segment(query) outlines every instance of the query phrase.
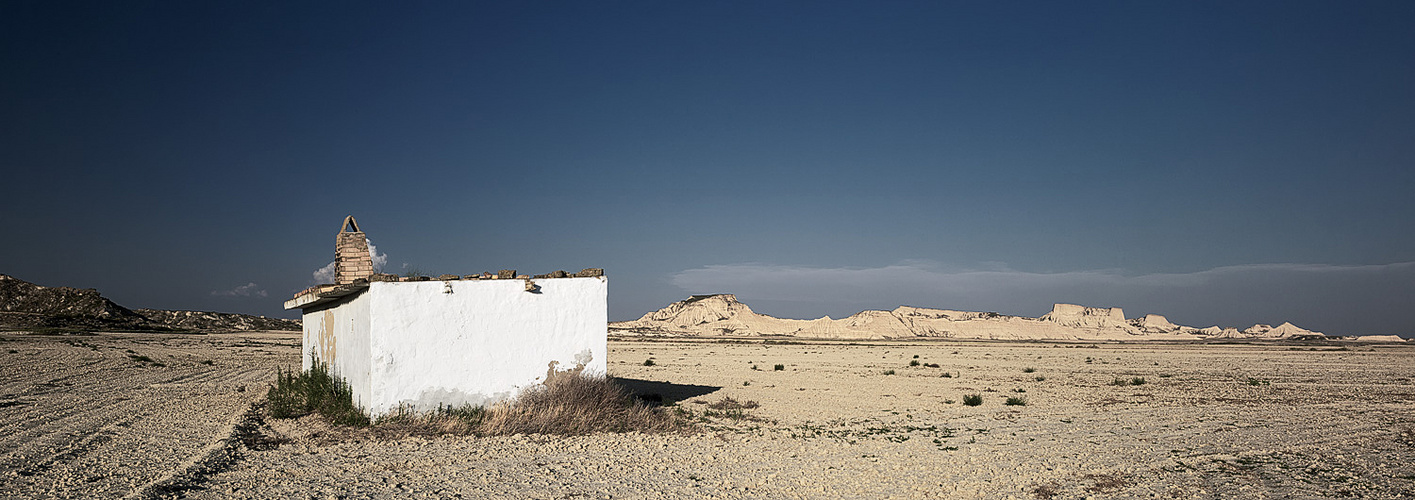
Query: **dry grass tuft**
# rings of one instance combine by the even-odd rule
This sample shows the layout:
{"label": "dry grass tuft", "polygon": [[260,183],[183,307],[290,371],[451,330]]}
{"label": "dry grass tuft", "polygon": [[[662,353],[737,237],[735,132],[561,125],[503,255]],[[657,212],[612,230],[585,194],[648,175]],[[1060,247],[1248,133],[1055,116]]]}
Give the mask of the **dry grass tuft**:
{"label": "dry grass tuft", "polygon": [[691,427],[688,423],[675,414],[637,401],[621,386],[602,376],[591,376],[575,373],[561,373],[553,376],[542,385],[528,389],[511,401],[499,403],[488,409],[476,429],[476,433],[482,435],[542,434],[577,435],[605,432],[637,432],[652,433],[684,431]]}
{"label": "dry grass tuft", "polygon": [[724,397],[722,400],[708,404],[708,407],[713,409],[720,410],[749,409],[753,409],[759,407],[758,403],[754,401],[739,401],[730,397]]}

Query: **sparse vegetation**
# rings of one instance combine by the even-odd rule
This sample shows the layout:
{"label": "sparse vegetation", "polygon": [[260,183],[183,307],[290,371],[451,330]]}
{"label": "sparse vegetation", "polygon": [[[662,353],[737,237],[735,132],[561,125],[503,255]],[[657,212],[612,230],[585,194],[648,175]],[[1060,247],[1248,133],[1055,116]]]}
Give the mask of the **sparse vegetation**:
{"label": "sparse vegetation", "polygon": [[621,386],[602,376],[588,376],[576,373],[560,373],[551,377],[542,385],[528,389],[512,400],[497,404],[487,409],[485,418],[475,430],[478,435],[544,434],[577,435],[599,432],[624,432],[635,431],[647,433],[681,431],[691,427],[678,414],[650,406],[636,400]]}
{"label": "sparse vegetation", "polygon": [[889,375],[895,375],[895,370],[891,369],[883,371],[883,374],[888,376]]}
{"label": "sparse vegetation", "polygon": [[983,398],[981,394],[972,394],[964,396],[962,401],[964,405],[969,406],[978,406],[982,404]]}
{"label": "sparse vegetation", "polygon": [[912,360],[908,363],[910,367],[915,367],[920,366],[920,362],[917,360]]}
{"label": "sparse vegetation", "polygon": [[785,369],[785,365],[781,364],[777,364],[773,367],[774,371],[784,371]]}
{"label": "sparse vegetation", "polygon": [[1130,379],[1126,379],[1122,377],[1117,377],[1112,381],[1111,385],[1120,386],[1136,386],[1143,385],[1147,383],[1146,379],[1142,377],[1135,377]]}
{"label": "sparse vegetation", "polygon": [[404,407],[371,422],[367,415],[353,403],[352,392],[347,383],[332,376],[324,363],[318,363],[308,372],[280,371],[268,394],[270,416],[277,418],[291,418],[316,413],[334,424],[355,427],[371,427],[375,435],[388,436],[453,434],[496,435],[531,434],[579,435],[600,432],[667,432],[690,429],[691,425],[679,414],[648,404],[662,401],[662,395],[650,394],[635,398],[626,389],[604,377],[587,376],[576,373],[559,373],[549,378],[544,384],[527,389],[515,398],[489,407],[465,405],[460,407],[440,406],[434,411],[420,412]]}
{"label": "sparse vegetation", "polygon": [[953,374],[949,372],[944,372],[939,376],[942,378],[953,378]]}
{"label": "sparse vegetation", "polygon": [[1041,382],[1046,380],[1046,377],[1044,376],[1039,376],[1041,375],[1034,377],[1034,380],[1038,382]]}
{"label": "sparse vegetation", "polygon": [[1054,482],[1050,483],[1039,485],[1032,490],[1033,497],[1043,500],[1048,500],[1056,497],[1059,493],[1058,488],[1060,487]]}
{"label": "sparse vegetation", "polygon": [[647,359],[643,362],[642,366],[655,366],[656,364],[654,360],[652,359]]}
{"label": "sparse vegetation", "polygon": [[1028,367],[1023,369],[1023,373],[1033,373],[1037,370],[1036,369],[1032,367]]}
{"label": "sparse vegetation", "polygon": [[209,366],[214,365],[214,361],[212,360],[204,360],[199,362],[200,364]]}
{"label": "sparse vegetation", "polygon": [[310,370],[301,372],[278,370],[276,382],[267,392],[270,416],[277,418],[292,418],[317,413],[334,424],[366,428],[370,423],[368,416],[354,404],[352,390],[344,380],[333,377],[325,363],[315,362]]}
{"label": "sparse vegetation", "polygon": [[1006,399],[1004,404],[1010,406],[1024,406],[1028,403],[1026,397],[1017,396],[1013,396]]}
{"label": "sparse vegetation", "polygon": [[1262,380],[1251,377],[1247,379],[1247,384],[1251,386],[1270,385],[1270,381]]}
{"label": "sparse vegetation", "polygon": [[927,368],[939,368],[940,366],[939,364],[935,363],[925,363],[923,366]]}
{"label": "sparse vegetation", "polygon": [[758,408],[759,404],[754,401],[739,401],[730,397],[725,397],[721,400],[708,404],[708,408],[719,410],[748,409]]}

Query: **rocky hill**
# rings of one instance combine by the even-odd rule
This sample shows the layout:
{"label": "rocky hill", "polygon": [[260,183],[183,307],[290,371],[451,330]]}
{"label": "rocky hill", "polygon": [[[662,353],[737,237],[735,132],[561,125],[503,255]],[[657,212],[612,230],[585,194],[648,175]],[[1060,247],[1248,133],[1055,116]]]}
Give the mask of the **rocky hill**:
{"label": "rocky hill", "polygon": [[646,314],[638,320],[610,323],[610,333],[627,335],[694,336],[787,336],[813,338],[889,338],[934,337],[968,339],[1045,340],[1195,340],[1218,339],[1292,339],[1325,337],[1322,333],[1309,331],[1287,323],[1275,328],[1267,325],[1256,325],[1242,331],[1232,328],[1209,327],[1203,329],[1172,324],[1164,316],[1153,314],[1127,320],[1121,308],[1095,308],[1069,304],[1055,304],[1052,311],[1038,318],[1003,315],[989,312],[972,312],[901,306],[891,311],[867,310],[842,319],[821,318],[813,320],[782,319],[756,313],[732,294],[696,295]]}
{"label": "rocky hill", "polygon": [[155,322],[174,328],[212,332],[232,331],[281,330],[290,331],[299,331],[302,327],[300,321],[234,313],[143,309],[137,309],[136,312]]}
{"label": "rocky hill", "polygon": [[242,314],[144,309],[130,310],[102,296],[97,290],[66,287],[44,287],[8,275],[0,274],[0,329],[36,329],[47,328],[130,331],[200,331],[297,330],[301,328],[298,321],[269,318]]}
{"label": "rocky hill", "polygon": [[63,327],[131,329],[152,329],[157,326],[148,319],[101,296],[97,290],[66,287],[43,287],[0,273],[0,326],[27,327]]}

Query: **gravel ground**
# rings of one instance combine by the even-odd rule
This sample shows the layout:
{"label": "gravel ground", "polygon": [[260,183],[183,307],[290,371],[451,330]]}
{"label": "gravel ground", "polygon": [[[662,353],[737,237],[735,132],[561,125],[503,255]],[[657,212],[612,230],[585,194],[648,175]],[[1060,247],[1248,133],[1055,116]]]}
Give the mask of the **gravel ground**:
{"label": "gravel ground", "polygon": [[[102,337],[117,344],[96,351],[59,340],[8,339],[0,347],[29,346],[5,364],[7,401],[28,401],[0,408],[9,475],[0,494],[73,496],[86,488],[106,496],[155,493],[204,498],[347,498],[376,497],[487,498],[1415,498],[1415,349],[1405,346],[1324,347],[1255,345],[1180,345],[915,342],[744,343],[615,341],[610,344],[610,372],[638,392],[690,412],[700,428],[694,434],[408,438],[389,441],[326,426],[316,418],[284,420],[241,418],[253,398],[230,387],[261,384],[276,365],[295,365],[299,351],[288,340],[236,341],[237,337],[194,337],[177,346],[171,336],[145,345],[175,361],[164,368],[122,366],[124,343],[155,337]],[[95,426],[50,415],[72,407],[56,399],[122,399],[138,412]],[[106,385],[95,381],[82,398],[41,397],[40,383],[83,379],[85,355],[116,365]],[[237,446],[230,458],[193,468],[234,423],[246,423],[226,444],[284,442],[278,446]],[[206,381],[157,392],[148,374],[189,369]],[[207,352],[222,364],[250,363],[227,372],[178,367],[181,356]],[[710,410],[709,404],[727,397],[760,404],[739,412]],[[125,415],[90,403],[74,414]],[[39,442],[76,444],[25,455],[15,449],[41,449]],[[69,365],[46,376],[28,374],[55,363]],[[983,396],[979,407],[961,404],[968,393]],[[153,489],[151,484],[171,477],[179,487]],[[38,429],[24,439],[11,438],[19,429]],[[1027,405],[1004,405],[1008,397],[1026,398]]]}
{"label": "gravel ground", "polygon": [[118,497],[141,494],[166,483],[208,456],[261,396],[277,365],[298,365],[298,332],[215,335],[112,334],[74,336],[0,334],[0,443],[0,497],[21,498]]}

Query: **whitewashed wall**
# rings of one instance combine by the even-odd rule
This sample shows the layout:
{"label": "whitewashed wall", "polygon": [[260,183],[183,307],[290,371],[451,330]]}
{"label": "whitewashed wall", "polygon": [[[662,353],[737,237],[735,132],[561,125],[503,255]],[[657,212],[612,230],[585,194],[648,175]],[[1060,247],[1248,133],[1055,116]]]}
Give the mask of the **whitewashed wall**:
{"label": "whitewashed wall", "polygon": [[354,299],[327,310],[305,313],[305,351],[318,355],[325,345],[319,334],[328,322],[336,336],[333,367],[352,384],[358,403],[376,417],[402,405],[425,411],[440,405],[486,405],[509,397],[544,380],[550,370],[562,371],[580,369],[593,375],[607,373],[607,281],[605,277],[533,279],[540,287],[539,293],[525,292],[524,280],[484,280],[401,282],[372,282],[369,289]]}
{"label": "whitewashed wall", "polygon": [[316,359],[328,364],[333,373],[350,383],[356,404],[367,406],[372,402],[370,375],[371,360],[370,351],[370,295],[365,292],[336,303],[333,307],[305,311],[303,315],[303,335],[302,366],[304,370],[309,370]]}

